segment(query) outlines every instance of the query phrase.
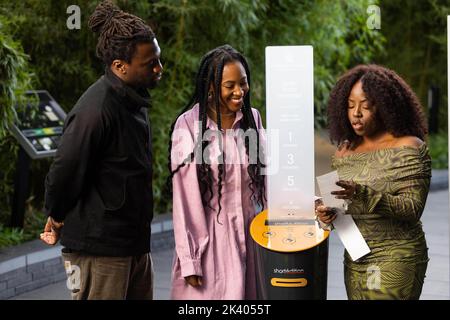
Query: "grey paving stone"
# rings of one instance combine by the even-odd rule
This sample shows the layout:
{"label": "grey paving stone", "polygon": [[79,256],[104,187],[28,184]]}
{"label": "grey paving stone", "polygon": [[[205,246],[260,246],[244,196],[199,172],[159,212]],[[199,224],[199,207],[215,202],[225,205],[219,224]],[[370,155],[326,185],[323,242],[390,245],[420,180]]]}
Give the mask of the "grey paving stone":
{"label": "grey paving stone", "polygon": [[330,300],[347,300],[347,296],[346,293],[345,288],[340,286],[338,287],[332,287],[328,286],[327,295],[327,299]]}
{"label": "grey paving stone", "polygon": [[32,275],[33,281],[38,280],[44,278],[49,278],[57,274],[61,274],[61,273],[65,275],[65,270],[63,266],[58,265],[54,265],[46,268],[39,271],[33,272]]}
{"label": "grey paving stone", "polygon": [[4,281],[0,282],[0,292],[6,290],[7,288],[7,281]]}
{"label": "grey paving stone", "polygon": [[152,224],[151,229],[151,233],[153,237],[153,233],[154,234],[162,232],[163,228],[162,230],[162,223],[155,223],[157,224]]}
{"label": "grey paving stone", "polygon": [[32,282],[32,274],[24,272],[13,278],[7,281],[7,284],[8,288],[14,288],[23,284],[26,284]]}
{"label": "grey paving stone", "polygon": [[426,279],[423,286],[422,295],[436,295],[449,296],[449,282],[447,281],[435,281]]}
{"label": "grey paving stone", "polygon": [[9,272],[19,268],[27,266],[26,265],[26,256],[19,256],[6,261],[0,262],[0,281],[1,279],[1,275]]}
{"label": "grey paving stone", "polygon": [[154,293],[154,299],[157,300],[170,300],[170,290],[166,288],[157,288]]}
{"label": "grey paving stone", "polygon": [[44,287],[15,296],[10,299],[14,300],[71,300],[71,296],[69,291],[66,286],[66,281],[59,281],[59,282],[48,285]]}
{"label": "grey paving stone", "polygon": [[420,298],[420,300],[448,300],[448,296],[442,295],[443,296],[437,295],[422,295]]}
{"label": "grey paving stone", "polygon": [[57,258],[61,256],[61,252],[62,246],[58,246],[56,247],[28,254],[27,255],[27,264],[32,264],[44,261],[53,260],[51,259]]}
{"label": "grey paving stone", "polygon": [[17,246],[13,246],[5,248],[0,248],[0,262],[1,262],[24,255],[28,254],[29,253],[47,249],[49,248],[49,246],[45,244],[40,240],[36,240],[28,242],[27,242]]}
{"label": "grey paving stone", "polygon": [[48,285],[52,283],[52,279],[50,277],[46,277],[38,280],[35,280],[30,283],[19,285],[16,288],[16,295],[22,294],[22,293],[34,290]]}
{"label": "grey paving stone", "polygon": [[167,220],[169,221],[164,221],[162,226],[163,230],[164,231],[168,231],[173,230],[173,224],[172,220]]}
{"label": "grey paving stone", "polygon": [[58,282],[65,281],[67,280],[67,276],[65,271],[63,272],[52,275],[51,280],[52,278],[52,283],[56,283]]}
{"label": "grey paving stone", "polygon": [[53,259],[45,261],[44,264],[44,268],[45,268],[56,265],[64,265],[63,260],[61,256],[61,255]]}
{"label": "grey paving stone", "polygon": [[19,277],[21,274],[26,273],[26,267],[20,267],[22,268],[15,269],[6,273],[2,274],[0,274],[0,281],[7,281],[14,278]]}
{"label": "grey paving stone", "polygon": [[26,271],[29,273],[41,271],[44,269],[44,262],[40,262],[38,263],[37,263],[29,265],[26,266]]}
{"label": "grey paving stone", "polygon": [[0,300],[3,300],[8,299],[14,296],[15,296],[15,288],[10,288],[12,289],[3,290],[5,291],[0,291]]}

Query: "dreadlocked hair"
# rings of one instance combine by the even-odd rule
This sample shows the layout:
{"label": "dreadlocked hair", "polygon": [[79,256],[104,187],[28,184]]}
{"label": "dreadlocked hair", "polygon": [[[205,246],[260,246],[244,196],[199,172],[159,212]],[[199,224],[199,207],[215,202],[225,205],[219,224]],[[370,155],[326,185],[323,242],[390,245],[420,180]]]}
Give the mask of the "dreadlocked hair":
{"label": "dreadlocked hair", "polygon": [[153,31],[141,18],[123,11],[109,0],[100,3],[90,17],[88,23],[89,28],[94,32],[99,34],[96,50],[97,55],[108,67],[116,58],[130,63],[136,49],[136,44],[144,42],[151,42],[156,37]]}
{"label": "dreadlocked hair", "polygon": [[[213,176],[211,166],[202,159],[209,159],[208,148],[209,141],[203,141],[203,137],[206,130],[207,120],[208,94],[212,85],[214,94],[213,100],[217,116],[217,125],[220,133],[222,128],[220,106],[220,98],[223,69],[227,63],[240,62],[244,68],[247,76],[247,82],[250,88],[250,70],[245,57],[229,45],[223,45],[208,52],[202,59],[196,76],[195,91],[189,102],[181,111],[172,124],[170,130],[171,138],[178,118],[195,105],[199,105],[199,120],[201,124],[194,150],[172,171],[172,143],[169,143],[168,152],[168,167],[170,174],[166,182],[166,188],[171,194],[172,190],[172,178],[180,169],[193,161],[195,157],[200,157],[196,163],[199,183],[203,206],[216,210],[210,205],[213,197]],[[265,166],[261,161],[260,153],[264,158],[264,148],[260,145],[259,132],[251,109],[250,94],[250,89],[245,96],[242,110],[243,115],[241,126],[242,130],[253,129],[256,133],[256,144],[257,158],[256,163],[249,162],[247,170],[251,180],[249,186],[252,192],[251,196],[262,209],[265,205],[265,181],[262,171]],[[222,143],[222,134],[218,139],[220,151],[218,169],[218,199],[219,207],[217,211],[217,221],[220,225],[219,216],[221,211],[222,187],[225,170],[224,162],[225,156]],[[250,146],[247,138],[245,142],[246,153],[248,158]]]}

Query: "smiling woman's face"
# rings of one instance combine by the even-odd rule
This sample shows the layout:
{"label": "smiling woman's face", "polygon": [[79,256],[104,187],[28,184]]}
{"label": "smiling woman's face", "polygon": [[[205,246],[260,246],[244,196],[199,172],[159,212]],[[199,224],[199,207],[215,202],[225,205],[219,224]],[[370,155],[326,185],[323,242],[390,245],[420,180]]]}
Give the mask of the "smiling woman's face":
{"label": "smiling woman's face", "polygon": [[348,118],[355,133],[359,136],[365,136],[369,137],[375,135],[378,131],[377,122],[375,116],[375,107],[370,105],[363,90],[361,81],[358,81],[353,87],[350,93],[348,100]]}
{"label": "smiling woman's face", "polygon": [[223,70],[221,86],[221,95],[220,100],[222,113],[233,112],[237,112],[242,108],[244,101],[244,97],[249,90],[249,86],[247,80],[247,75],[245,69],[242,64],[238,61],[226,63]]}

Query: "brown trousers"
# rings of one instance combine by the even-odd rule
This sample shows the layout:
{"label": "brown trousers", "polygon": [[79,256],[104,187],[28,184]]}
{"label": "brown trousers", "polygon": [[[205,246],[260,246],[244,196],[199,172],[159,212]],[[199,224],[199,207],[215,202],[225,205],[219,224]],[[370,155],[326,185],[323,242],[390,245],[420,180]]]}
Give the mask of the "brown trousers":
{"label": "brown trousers", "polygon": [[150,253],[138,256],[118,257],[95,256],[78,252],[62,253],[65,267],[68,277],[67,286],[71,292],[73,300],[153,300],[153,267]]}

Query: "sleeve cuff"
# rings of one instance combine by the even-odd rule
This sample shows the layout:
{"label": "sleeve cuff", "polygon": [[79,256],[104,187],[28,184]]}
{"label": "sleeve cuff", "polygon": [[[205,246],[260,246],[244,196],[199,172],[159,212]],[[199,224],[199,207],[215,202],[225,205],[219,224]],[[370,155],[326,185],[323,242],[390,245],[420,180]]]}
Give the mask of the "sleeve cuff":
{"label": "sleeve cuff", "polygon": [[202,271],[201,264],[201,260],[199,259],[195,259],[197,260],[190,260],[180,261],[181,273],[182,277],[186,277],[192,275],[203,276]]}
{"label": "sleeve cuff", "polygon": [[322,230],[328,231],[332,231],[334,228],[335,227],[331,224],[327,224],[321,221],[316,216],[316,220],[319,226]]}

